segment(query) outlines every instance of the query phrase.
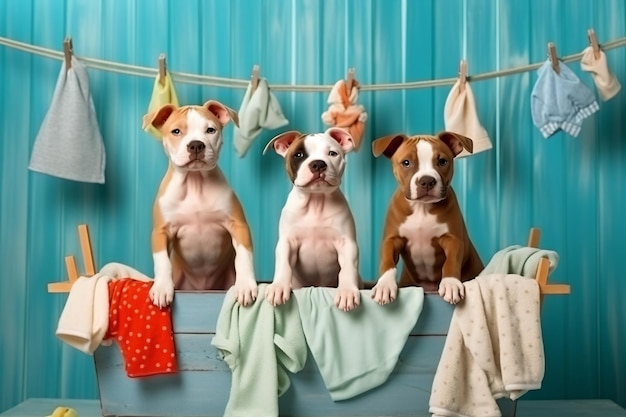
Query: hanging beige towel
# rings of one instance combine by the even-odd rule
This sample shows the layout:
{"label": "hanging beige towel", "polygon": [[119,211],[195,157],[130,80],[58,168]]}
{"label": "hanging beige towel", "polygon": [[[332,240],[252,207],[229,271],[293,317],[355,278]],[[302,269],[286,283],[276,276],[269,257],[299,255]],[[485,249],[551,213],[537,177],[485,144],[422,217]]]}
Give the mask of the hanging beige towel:
{"label": "hanging beige towel", "polygon": [[[162,83],[158,74],[155,80],[153,90],[147,113],[150,113],[158,109],[167,104],[172,104],[178,107],[179,104],[174,85],[169,72],[166,73]],[[149,124],[144,130],[159,140],[161,140],[162,136],[161,132]]]}
{"label": "hanging beige towel", "polygon": [[279,103],[275,96],[271,93],[268,83],[264,78],[260,78],[258,83],[257,88],[253,91],[251,82],[248,86],[238,113],[239,119],[239,126],[234,128],[234,145],[239,157],[244,157],[256,137],[261,133],[262,129],[275,129],[287,125],[289,121],[284,117]]}
{"label": "hanging beige towel", "polygon": [[584,49],[581,61],[581,70],[591,73],[594,82],[600,96],[603,101],[607,101],[614,97],[621,90],[621,85],[613,73],[609,70],[605,53],[601,50],[598,52],[600,57],[596,58],[592,47],[591,46]]}
{"label": "hanging beige towel", "polygon": [[87,69],[72,55],[71,66],[67,71],[64,63],[58,78],[51,105],[44,119],[34,143],[29,166],[30,170],[62,178],[78,181],[97,183],[104,183],[105,155],[104,145],[100,131],[90,90]]}
{"label": "hanging beige towel", "polygon": [[358,85],[353,86],[348,94],[346,82],[342,79],[337,81],[333,87],[330,93],[327,101],[330,105],[327,111],[323,112],[321,118],[326,125],[339,127],[348,131],[354,140],[355,148],[355,152],[359,148],[364,132],[367,115],[363,106],[357,104],[358,94]]}
{"label": "hanging beige towel", "polygon": [[444,113],[445,129],[469,137],[473,142],[473,153],[471,154],[465,150],[458,155],[457,159],[491,149],[492,145],[487,132],[480,122],[477,113],[474,97],[469,82],[465,81],[464,88],[461,88],[461,81],[457,80],[450,92],[447,98],[444,108]]}

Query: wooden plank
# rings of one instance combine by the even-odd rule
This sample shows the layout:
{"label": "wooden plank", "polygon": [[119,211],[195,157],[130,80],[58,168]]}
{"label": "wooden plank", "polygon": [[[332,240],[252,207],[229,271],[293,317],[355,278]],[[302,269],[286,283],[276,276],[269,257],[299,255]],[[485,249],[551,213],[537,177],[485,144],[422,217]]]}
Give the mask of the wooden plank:
{"label": "wooden plank", "polygon": [[[189,334],[177,334],[176,339],[179,355],[180,372],[176,375],[160,376],[144,379],[126,378],[118,346],[101,347],[96,351],[95,358],[104,415],[135,416],[175,415],[184,417],[199,416],[220,416],[225,408],[230,391],[231,373],[215,348],[210,345],[213,335]],[[298,416],[361,416],[384,415],[405,416],[428,415],[428,403],[432,382],[445,340],[444,336],[410,336],[396,367],[386,383],[355,398],[339,402],[333,402],[326,388],[315,361],[310,353],[304,369],[298,373],[290,375],[292,385],[290,389],[279,401],[281,415]],[[501,407],[504,415],[513,415],[513,403],[504,401]],[[180,404],[185,404],[184,410],[180,409]]]}
{"label": "wooden plank", "polygon": [[[173,306],[173,325],[175,333],[214,333],[218,315],[222,307],[225,291],[216,291],[194,292],[176,291]],[[454,306],[446,303],[435,293],[426,293],[424,299],[424,305],[420,318],[411,334],[420,335],[441,335],[447,333]]]}

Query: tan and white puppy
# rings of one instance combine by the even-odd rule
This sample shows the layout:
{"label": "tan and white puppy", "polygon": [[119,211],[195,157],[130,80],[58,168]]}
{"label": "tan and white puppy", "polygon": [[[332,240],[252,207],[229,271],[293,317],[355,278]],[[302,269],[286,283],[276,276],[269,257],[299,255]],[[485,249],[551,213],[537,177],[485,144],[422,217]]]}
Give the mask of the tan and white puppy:
{"label": "tan and white puppy", "polygon": [[295,131],[290,131],[277,136],[268,143],[264,152],[271,147],[285,159],[287,173],[293,185],[281,214],[279,224],[279,237],[275,252],[275,274],[272,282],[266,290],[266,300],[275,306],[285,302],[290,298],[291,290],[309,286],[336,287],[335,305],[346,312],[359,306],[361,281],[358,269],[358,251],[355,224],[349,205],[339,187],[345,167],[345,154],[353,149],[354,142],[350,134],[341,128],[330,128],[323,133],[305,134]]}
{"label": "tan and white puppy", "polygon": [[382,305],[394,301],[397,295],[396,266],[400,256],[404,263],[400,286],[422,286],[426,292],[437,290],[445,301],[455,304],[464,298],[464,286],[461,282],[475,277],[483,270],[483,264],[469,237],[454,191],[450,185],[453,175],[453,159],[464,149],[472,152],[472,140],[466,137],[452,132],[442,132],[435,136],[422,135],[409,137],[403,134],[387,136],[373,141],[372,148],[374,156],[384,155],[391,160],[393,172],[398,184],[389,206],[384,228],[381,250],[380,276],[372,292],[372,298]]}
{"label": "tan and white puppy", "polygon": [[234,285],[238,302],[243,305],[251,304],[257,296],[257,286],[254,272],[251,235],[241,204],[218,166],[219,153],[223,143],[222,129],[231,120],[238,124],[237,112],[212,99],[201,106],[179,107],[169,104],[143,117],[143,126],[152,125],[162,133],[164,150],[169,159],[168,169],[161,183],[154,203],[152,240],[155,280],[150,292],[154,304],[161,307],[173,302],[174,288],[184,290],[225,290]]}

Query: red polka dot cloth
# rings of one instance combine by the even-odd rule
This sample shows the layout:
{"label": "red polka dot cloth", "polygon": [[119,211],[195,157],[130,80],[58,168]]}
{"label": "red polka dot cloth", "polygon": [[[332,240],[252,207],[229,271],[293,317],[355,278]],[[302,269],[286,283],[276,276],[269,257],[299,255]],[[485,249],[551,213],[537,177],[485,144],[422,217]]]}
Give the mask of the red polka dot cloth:
{"label": "red polka dot cloth", "polygon": [[119,346],[125,363],[125,369],[128,376],[132,378],[174,373],[178,370],[171,318],[171,310],[170,306],[160,309],[153,304],[149,297],[149,293],[152,283],[138,281],[131,278],[126,278],[109,282],[109,324],[105,339],[115,340]]}

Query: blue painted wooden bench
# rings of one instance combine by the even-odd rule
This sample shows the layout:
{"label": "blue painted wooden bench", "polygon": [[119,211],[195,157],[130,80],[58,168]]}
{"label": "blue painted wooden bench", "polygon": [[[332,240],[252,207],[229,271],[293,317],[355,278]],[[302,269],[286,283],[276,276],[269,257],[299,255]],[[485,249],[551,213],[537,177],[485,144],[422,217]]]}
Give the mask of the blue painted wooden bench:
{"label": "blue painted wooden bench", "polygon": [[[231,380],[230,370],[211,343],[225,292],[179,292],[175,294],[172,316],[179,367],[178,374],[132,379],[126,376],[123,360],[117,345],[98,347],[94,356],[102,412],[102,416],[178,416],[183,417],[206,416],[221,416],[228,402]],[[426,294],[422,315],[409,337],[393,373],[385,384],[349,400],[333,402],[311,355],[302,371],[291,376],[292,387],[278,400],[281,416],[305,417],[310,416],[430,416],[428,409],[430,390],[445,340],[454,307],[443,302],[437,294]],[[544,258],[538,267],[537,278],[543,294],[569,293],[569,286],[547,284],[549,261]],[[87,227],[81,224],[79,234],[87,276],[96,272]],[[78,275],[73,258],[68,256],[66,261],[70,281],[49,285],[49,292],[67,292]],[[498,403],[504,417],[515,417],[517,403],[502,398]],[[527,245],[537,247],[539,238],[539,231],[533,228]]]}

